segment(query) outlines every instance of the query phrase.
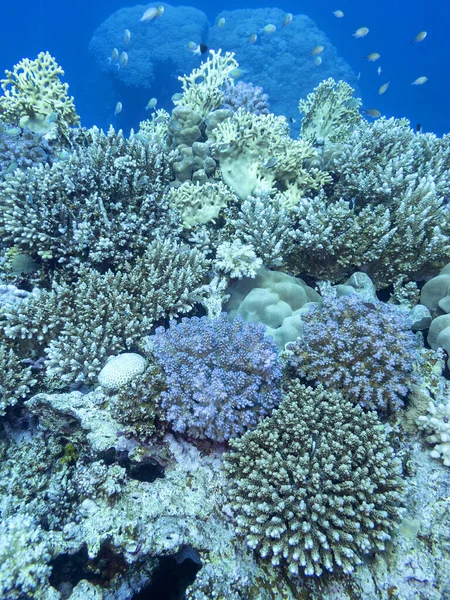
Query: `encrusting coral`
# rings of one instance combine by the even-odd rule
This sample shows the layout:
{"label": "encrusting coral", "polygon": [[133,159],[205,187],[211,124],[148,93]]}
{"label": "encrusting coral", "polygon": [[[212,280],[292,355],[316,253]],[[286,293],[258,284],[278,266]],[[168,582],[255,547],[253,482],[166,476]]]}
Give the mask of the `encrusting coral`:
{"label": "encrusting coral", "polygon": [[230,441],[231,452],[224,456],[224,468],[228,481],[227,495],[238,533],[258,556],[286,569],[290,577],[303,573],[310,576],[341,569],[350,574],[361,561],[361,554],[383,549],[401,514],[403,486],[400,465],[374,412],[366,413],[335,391],[326,391],[320,386],[315,389],[305,387],[296,382],[288,390],[280,406],[254,430]]}
{"label": "encrusting coral", "polygon": [[15,65],[13,71],[6,71],[6,78],[2,80],[1,85],[4,91],[4,95],[0,97],[0,118],[4,121],[25,127],[40,133],[48,133],[56,123],[59,133],[67,139],[69,138],[69,127],[79,124],[79,119],[75,109],[73,98],[68,96],[68,84],[61,82],[59,76],[65,73],[48,52],[41,52],[35,60],[24,59]]}

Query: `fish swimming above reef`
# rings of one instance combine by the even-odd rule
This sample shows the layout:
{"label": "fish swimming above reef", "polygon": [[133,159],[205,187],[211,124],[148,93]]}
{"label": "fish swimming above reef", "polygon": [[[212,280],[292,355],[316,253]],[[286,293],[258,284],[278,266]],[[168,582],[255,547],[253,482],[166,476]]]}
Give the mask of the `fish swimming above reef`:
{"label": "fish swimming above reef", "polygon": [[366,27],[360,27],[353,33],[353,37],[357,38],[356,39],[364,37],[369,33],[369,29]]}
{"label": "fish swimming above reef", "polygon": [[361,112],[375,119],[379,118],[381,116],[381,112],[377,109],[375,108],[371,108],[369,109],[362,109]]}
{"label": "fish swimming above reef", "polygon": [[343,18],[344,16],[344,12],[341,10],[338,9],[332,12],[333,15],[338,18]]}
{"label": "fish swimming above reef", "polygon": [[370,62],[374,62],[380,58],[380,54],[376,52],[372,52],[374,53],[371,53],[364,58]]}
{"label": "fish swimming above reef", "polygon": [[390,80],[385,83],[379,88],[378,93],[380,95],[384,94],[387,90],[389,86],[390,82]]}
{"label": "fish swimming above reef", "polygon": [[317,56],[323,52],[324,48],[325,47],[321,45],[317,45],[309,54],[311,56]]}
{"label": "fish swimming above reef", "polygon": [[293,14],[291,13],[287,13],[284,18],[283,21],[282,28],[286,27],[291,24],[291,23],[293,19]]}
{"label": "fish swimming above reef", "polygon": [[276,26],[273,24],[266,24],[260,31],[260,33],[266,34],[265,35],[274,33],[276,30]]}
{"label": "fish swimming above reef", "polygon": [[412,82],[411,81],[411,85],[417,85],[415,86],[422,85],[428,81],[428,77],[424,76],[420,76],[422,77],[419,77]]}
{"label": "fish swimming above reef", "polygon": [[164,6],[159,6],[155,7],[151,7],[145,11],[140,20],[142,22],[150,21],[154,21],[158,19],[163,15],[164,11]]}
{"label": "fish swimming above reef", "polygon": [[424,40],[426,38],[427,34],[427,32],[425,31],[420,31],[411,42],[411,44],[415,44],[420,42]]}
{"label": "fish swimming above reef", "polygon": [[121,101],[117,102],[115,109],[114,114],[115,115],[117,116],[122,110],[123,106],[121,102],[119,102]]}
{"label": "fish swimming above reef", "polygon": [[125,29],[124,32],[123,40],[125,45],[128,45],[130,41],[131,37],[131,33],[129,29]]}

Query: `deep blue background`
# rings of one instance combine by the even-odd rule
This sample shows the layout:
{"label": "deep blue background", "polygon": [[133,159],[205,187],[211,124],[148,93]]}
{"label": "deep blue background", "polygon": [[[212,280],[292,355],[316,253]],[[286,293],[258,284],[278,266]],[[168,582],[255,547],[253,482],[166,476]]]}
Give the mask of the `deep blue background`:
{"label": "deep blue background", "polygon": [[[276,6],[287,12],[307,14],[328,36],[342,57],[347,60],[356,72],[361,72],[360,84],[365,108],[378,108],[384,115],[409,118],[414,126],[419,122],[425,131],[433,131],[439,135],[450,132],[450,0],[304,0],[296,1],[232,0],[222,3],[193,0],[189,2],[168,2],[174,6],[189,5],[205,11],[212,23],[219,11],[247,7],[252,8]],[[122,7],[135,5],[141,2],[121,0],[83,0],[68,2],[57,0],[41,0],[10,2],[2,6],[2,34],[0,38],[0,75],[24,57],[35,58],[40,51],[48,50],[63,68],[83,124],[88,127],[96,123],[96,103],[102,100],[91,91],[99,73],[87,48],[94,29],[113,12]],[[360,26],[369,26],[370,32],[365,39],[355,40],[351,34]],[[428,36],[423,43],[412,45],[411,41],[420,30],[427,30]],[[373,64],[367,62],[363,57],[374,51],[381,53],[381,59]],[[384,96],[378,96],[378,88],[389,78],[392,83]],[[430,79],[422,86],[412,86],[411,81],[424,74]],[[331,11],[340,8],[346,15],[341,19],[335,18]],[[383,70],[381,77],[375,73],[379,64]]]}

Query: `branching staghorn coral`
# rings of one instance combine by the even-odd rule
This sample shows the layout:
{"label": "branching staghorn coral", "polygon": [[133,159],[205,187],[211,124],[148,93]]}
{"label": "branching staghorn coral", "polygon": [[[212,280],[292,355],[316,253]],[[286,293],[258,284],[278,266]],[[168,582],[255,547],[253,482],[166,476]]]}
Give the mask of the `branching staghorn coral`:
{"label": "branching staghorn coral", "polygon": [[79,145],[67,159],[50,165],[39,165],[25,171],[17,170],[0,184],[0,234],[5,244],[14,245],[24,253],[62,265],[86,263],[94,265],[111,266],[141,254],[158,233],[175,233],[181,229],[174,215],[162,198],[165,189],[172,177],[171,167],[173,155],[165,152],[156,144],[150,145],[134,138],[126,140],[121,132],[116,133],[111,127],[107,135],[94,127],[91,142],[87,147]]}
{"label": "branching staghorn coral", "polygon": [[167,419],[172,425],[174,431],[183,432],[195,438],[223,441],[238,435],[253,427],[279,403],[281,396],[281,371],[276,344],[270,337],[265,337],[265,327],[260,323],[247,323],[239,316],[230,322],[225,312],[213,320],[207,317],[182,318],[181,323],[171,322],[169,329],[157,328],[154,336],[148,337],[150,349],[166,378],[165,389],[161,394],[161,406]]}
{"label": "branching staghorn coral", "polygon": [[237,238],[242,240],[253,247],[257,255],[263,262],[264,266],[271,268],[282,264],[284,255],[292,244],[292,238],[290,234],[292,223],[288,212],[281,205],[280,200],[276,195],[274,199],[261,195],[254,197],[250,197],[241,204],[240,210],[235,219],[231,219],[229,224],[234,231]]}
{"label": "branching staghorn coral", "polygon": [[342,199],[334,201],[321,194],[312,200],[306,199],[297,206],[294,211],[297,221],[293,235],[294,244],[287,260],[294,272],[301,272],[317,278],[328,278],[334,281],[341,281],[355,270],[365,270],[379,289],[392,284],[400,277],[418,281],[431,275],[446,263],[450,254],[450,229],[449,210],[442,197],[438,195],[433,178],[429,176],[417,181],[413,179],[400,197],[392,198],[389,204],[377,203],[358,207],[353,199],[349,201]]}
{"label": "branching staghorn coral", "polygon": [[326,295],[321,306],[313,306],[302,315],[303,326],[301,336],[287,347],[289,364],[295,376],[323,385],[326,389],[339,390],[350,400],[370,410],[376,410],[385,414],[402,407],[407,394],[418,381],[414,368],[420,362],[419,342],[410,329],[409,313],[392,304],[366,302],[356,294],[336,298]]}
{"label": "branching staghorn coral", "polygon": [[262,265],[262,259],[258,258],[251,244],[243,244],[240,240],[236,239],[231,242],[222,242],[217,248],[216,258],[213,263],[214,268],[221,272],[227,273],[232,278],[240,278],[247,277],[254,278]]}
{"label": "branching staghorn coral", "polygon": [[262,88],[246,82],[239,81],[237,84],[233,85],[229,84],[225,87],[223,104],[222,108],[235,112],[240,108],[255,114],[268,114],[269,112],[268,95],[264,93]]}
{"label": "branching staghorn coral", "polygon": [[261,558],[270,562],[292,577],[302,574],[319,576],[325,571],[341,570],[348,575],[361,561],[361,555],[374,550],[385,550],[385,544],[400,518],[404,486],[400,478],[401,467],[374,412],[366,413],[336,392],[304,387],[297,382],[290,386],[279,408],[269,417],[260,422],[257,428],[230,442],[231,452],[224,456],[224,468],[228,481],[227,494],[238,534],[244,537],[247,545]]}
{"label": "branching staghorn coral", "polygon": [[18,354],[25,347],[32,346],[37,357],[46,355],[45,374],[50,385],[92,384],[107,358],[137,345],[139,341],[159,319],[189,312],[193,304],[189,294],[202,284],[208,264],[203,255],[196,250],[184,250],[172,239],[153,241],[145,253],[131,264],[127,263],[116,273],[109,271],[104,274],[85,268],[79,269],[79,280],[75,283],[54,283],[50,291],[44,290],[13,307],[6,307],[1,313],[4,344],[17,348]]}
{"label": "branching staghorn coral", "polygon": [[55,123],[59,131],[65,138],[69,140],[69,127],[79,123],[79,119],[74,106],[73,97],[68,97],[68,84],[61,82],[59,76],[65,73],[48,52],[41,52],[35,60],[24,59],[15,65],[13,71],[6,71],[6,78],[1,81],[1,85],[5,93],[0,98],[0,119],[42,133],[46,133],[51,130]]}
{"label": "branching staghorn coral", "polygon": [[322,186],[331,181],[329,175],[314,168],[305,168],[304,164],[317,154],[309,142],[302,140],[295,141],[290,138],[288,124],[285,118],[272,115],[255,115],[240,109],[229,118],[217,124],[210,133],[215,141],[213,149],[219,160],[223,179],[237,194],[244,201],[248,196],[263,193],[273,194],[278,190],[283,203],[288,207],[294,206],[304,194],[319,190]]}
{"label": "branching staghorn coral", "polygon": [[223,86],[227,83],[232,85],[233,81],[231,74],[233,70],[238,68],[238,64],[234,57],[234,53],[226,51],[223,55],[221,48],[218,51],[210,50],[210,55],[207,60],[202,63],[198,69],[194,69],[190,75],[185,75],[178,78],[182,83],[183,94],[182,98],[174,101],[175,106],[187,106],[196,112],[204,119],[209,112],[220,107],[223,102],[224,95]]}
{"label": "branching staghorn coral", "polygon": [[12,348],[7,349],[3,344],[0,347],[0,416],[4,416],[8,407],[13,406],[20,400],[29,396],[37,381],[32,375],[31,368],[22,362]]}
{"label": "branching staghorn coral", "polygon": [[299,102],[299,111],[304,114],[301,123],[301,137],[315,143],[336,143],[346,141],[357,125],[363,121],[358,109],[362,100],[354,98],[354,89],[344,81],[336,81],[330,78],[320,83],[306,99]]}
{"label": "branching staghorn coral", "polygon": [[362,206],[366,204],[382,203],[388,205],[395,199],[400,197],[414,181],[418,182],[425,177],[432,177],[438,197],[448,196],[450,192],[450,133],[440,138],[430,133],[425,134],[413,132],[407,119],[382,118],[370,124],[363,121],[341,147],[343,152],[333,169],[339,180],[335,194],[354,199],[357,205]]}

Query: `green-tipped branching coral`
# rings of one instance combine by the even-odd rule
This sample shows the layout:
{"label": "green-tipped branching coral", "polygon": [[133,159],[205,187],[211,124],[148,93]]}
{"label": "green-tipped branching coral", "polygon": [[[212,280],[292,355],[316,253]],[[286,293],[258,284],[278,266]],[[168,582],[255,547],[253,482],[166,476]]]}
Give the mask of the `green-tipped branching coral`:
{"label": "green-tipped branching coral", "polygon": [[314,389],[305,387],[296,382],[289,389],[279,408],[269,417],[260,422],[257,428],[230,442],[231,452],[224,457],[224,467],[228,481],[227,492],[237,531],[258,556],[286,569],[288,576],[302,574],[319,576],[325,571],[341,570],[350,574],[361,561],[361,556],[373,550],[385,550],[385,544],[401,515],[403,487],[400,464],[375,413],[366,413],[336,392],[327,392],[321,387]]}

